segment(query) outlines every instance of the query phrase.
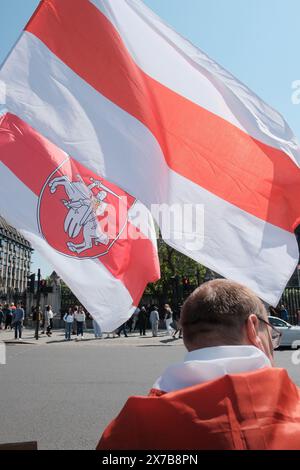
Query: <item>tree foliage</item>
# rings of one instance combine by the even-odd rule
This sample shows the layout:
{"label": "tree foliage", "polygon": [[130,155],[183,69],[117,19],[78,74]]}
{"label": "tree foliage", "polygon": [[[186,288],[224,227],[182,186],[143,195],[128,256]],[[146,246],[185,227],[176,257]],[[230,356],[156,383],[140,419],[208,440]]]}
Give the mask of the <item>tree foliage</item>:
{"label": "tree foliage", "polygon": [[207,269],[200,264],[194,261],[190,258],[180,253],[168,245],[160,237],[158,240],[158,250],[161,272],[161,279],[155,283],[149,285],[146,290],[145,294],[153,296],[159,299],[163,302],[170,302],[174,301],[174,297],[179,297],[179,302],[184,295],[182,282],[184,278],[188,279],[188,282],[191,288],[194,288],[203,282]]}

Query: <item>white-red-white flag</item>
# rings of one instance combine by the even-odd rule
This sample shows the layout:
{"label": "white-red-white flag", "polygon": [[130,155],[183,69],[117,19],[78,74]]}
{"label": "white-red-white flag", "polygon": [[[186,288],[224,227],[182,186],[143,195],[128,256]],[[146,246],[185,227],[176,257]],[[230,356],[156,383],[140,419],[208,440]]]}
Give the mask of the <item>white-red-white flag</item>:
{"label": "white-red-white flag", "polygon": [[2,68],[0,78],[4,84],[2,101],[9,111],[17,115],[84,166],[112,181],[149,207],[153,204],[172,206],[204,204],[204,235],[199,246],[190,243],[191,230],[185,228],[162,234],[172,246],[223,275],[248,285],[267,302],[276,304],[298,261],[298,246],[293,232],[299,221],[300,147],[284,119],[240,82],[166,25],[139,0],[44,0],[27,26],[21,38]]}
{"label": "white-red-white flag", "polygon": [[104,331],[110,332],[127,320],[136,308],[147,283],[159,279],[159,264],[153,220],[148,210],[129,195],[68,155],[39,134],[26,123],[10,112],[0,116],[0,213],[14,225],[55,268]]}

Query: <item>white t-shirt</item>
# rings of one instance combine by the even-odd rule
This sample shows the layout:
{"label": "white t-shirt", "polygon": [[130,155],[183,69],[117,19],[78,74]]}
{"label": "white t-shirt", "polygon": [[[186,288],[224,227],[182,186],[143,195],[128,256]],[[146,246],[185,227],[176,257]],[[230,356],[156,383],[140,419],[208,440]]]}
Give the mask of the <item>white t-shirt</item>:
{"label": "white t-shirt", "polygon": [[53,319],[54,315],[53,311],[51,310],[49,310],[48,313],[48,317],[49,319]]}
{"label": "white t-shirt", "polygon": [[86,316],[84,312],[79,313],[78,311],[75,315],[75,320],[78,322],[84,322],[86,318]]}
{"label": "white t-shirt", "polygon": [[159,321],[159,314],[157,310],[153,310],[152,312],[151,310],[150,317],[150,322]]}
{"label": "white t-shirt", "polygon": [[68,323],[73,323],[74,319],[74,318],[73,314],[67,314],[69,313],[65,314],[64,319],[65,322]]}

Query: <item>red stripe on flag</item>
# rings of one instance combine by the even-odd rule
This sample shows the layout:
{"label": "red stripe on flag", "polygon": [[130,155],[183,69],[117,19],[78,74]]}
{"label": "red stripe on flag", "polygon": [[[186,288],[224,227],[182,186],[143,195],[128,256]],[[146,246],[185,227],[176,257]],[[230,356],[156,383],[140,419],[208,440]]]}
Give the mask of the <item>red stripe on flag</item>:
{"label": "red stripe on flag", "polygon": [[[133,304],[137,306],[139,302],[147,284],[156,281],[160,278],[160,268],[158,256],[151,240],[145,238],[141,238],[136,240],[118,240],[113,248],[106,257],[99,259],[111,273],[115,277],[119,279],[125,285],[133,299]],[[139,232],[138,228],[134,229]]]}
{"label": "red stripe on flag", "polygon": [[[48,183],[56,177],[67,176],[71,182],[78,182],[78,175],[85,181],[90,182],[90,178],[98,179],[99,175],[94,174],[82,165],[70,158],[57,147],[39,134],[17,116],[8,113],[0,118],[0,161],[27,187],[40,199],[39,214],[41,233],[52,247],[67,256],[86,257],[73,254],[66,249],[66,238],[64,238],[64,220],[69,211],[62,205],[62,200],[69,198],[62,189],[52,200]],[[129,291],[135,305],[138,303],[147,283],[156,281],[159,277],[160,269],[157,253],[153,244],[138,228],[128,222],[126,229],[130,237],[116,239],[109,251],[98,259],[114,277],[120,280]],[[101,179],[103,183],[121,197],[127,196],[125,211],[122,222],[117,221],[118,227],[122,227],[127,219],[127,212],[134,203],[134,199],[119,188]],[[99,249],[95,245],[89,255],[94,258],[98,256]],[[77,243],[82,243],[82,233],[80,232],[76,240],[71,240]],[[108,202],[115,197],[108,194]],[[66,165],[58,168],[68,158]],[[32,211],[36,211],[36,207],[32,207]],[[48,189],[48,197],[46,193]]]}
{"label": "red stripe on flag", "polygon": [[[0,117],[0,161],[3,163],[38,197],[47,178],[67,156],[64,152],[48,141],[46,141],[35,132],[32,139],[32,133],[28,134],[28,127],[18,118],[8,113]],[[49,158],[50,154],[54,158]]]}
{"label": "red stripe on flag", "polygon": [[247,212],[286,230],[293,231],[299,218],[300,210],[299,192],[300,182],[300,173],[297,167],[285,153],[258,141],[228,122],[174,92],[151,78],[136,65],[116,29],[100,11],[87,0],[45,0],[37,15],[30,21],[26,29],[37,37],[58,57],[77,74],[103,95],[147,126],[159,143],[170,168],[207,190]]}

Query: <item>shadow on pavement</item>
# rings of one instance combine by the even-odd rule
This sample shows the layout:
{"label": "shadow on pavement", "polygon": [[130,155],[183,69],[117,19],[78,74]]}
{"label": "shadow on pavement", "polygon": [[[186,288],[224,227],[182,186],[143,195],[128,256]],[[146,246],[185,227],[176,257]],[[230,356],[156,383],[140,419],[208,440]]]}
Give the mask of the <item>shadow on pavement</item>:
{"label": "shadow on pavement", "polygon": [[98,338],[87,338],[82,340],[78,340],[75,338],[73,338],[70,340],[69,341],[63,338],[63,339],[54,340],[46,341],[46,344],[50,344],[65,343],[84,343],[94,341],[99,341],[104,339]]}
{"label": "shadow on pavement", "polygon": [[172,343],[179,341],[179,338],[167,338],[169,339],[161,340],[160,342],[165,344]]}

